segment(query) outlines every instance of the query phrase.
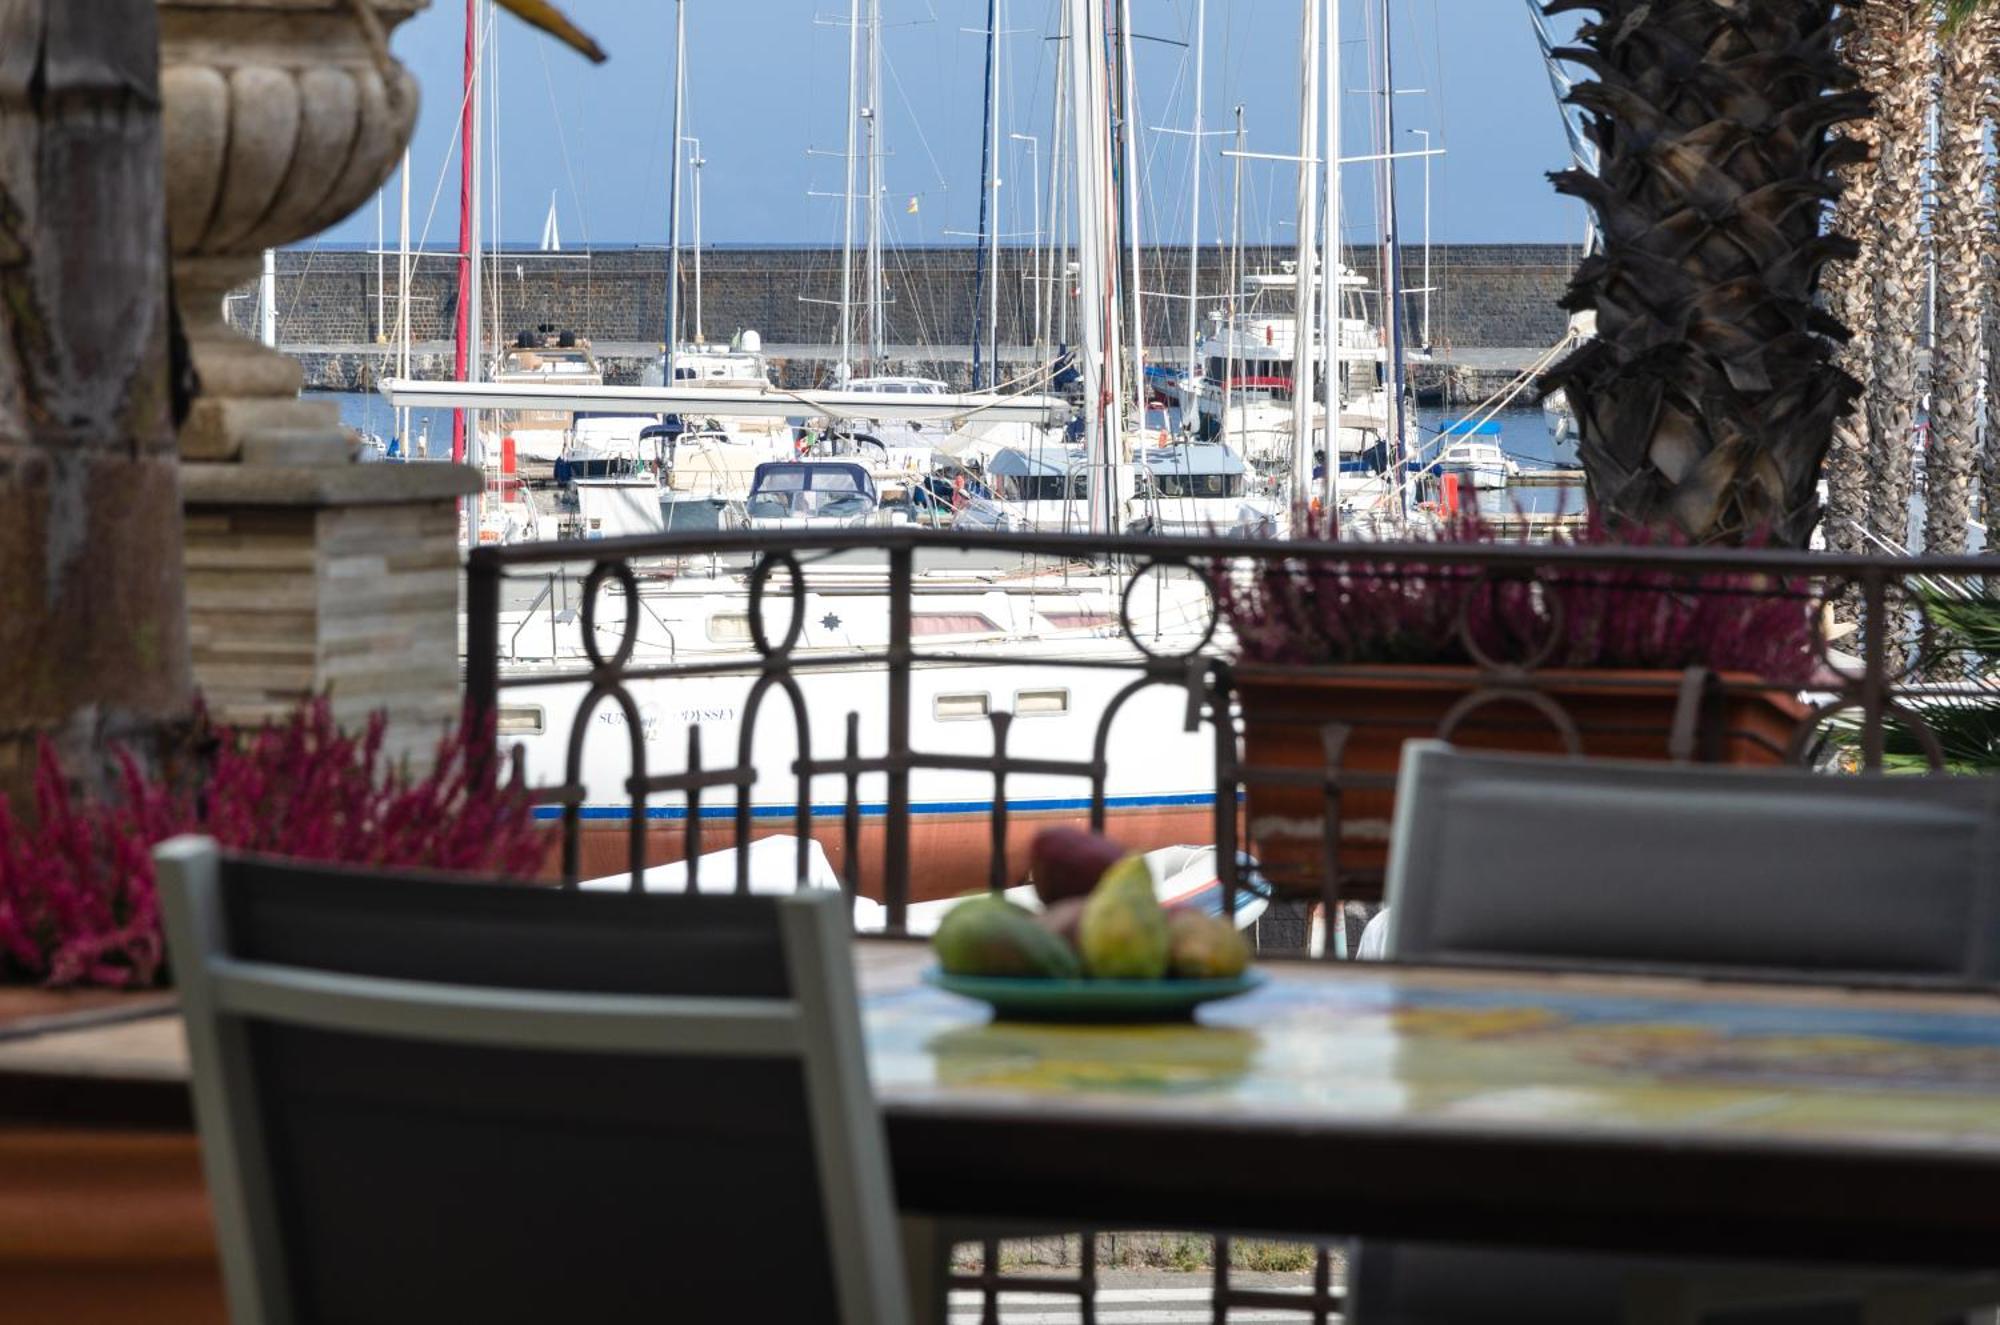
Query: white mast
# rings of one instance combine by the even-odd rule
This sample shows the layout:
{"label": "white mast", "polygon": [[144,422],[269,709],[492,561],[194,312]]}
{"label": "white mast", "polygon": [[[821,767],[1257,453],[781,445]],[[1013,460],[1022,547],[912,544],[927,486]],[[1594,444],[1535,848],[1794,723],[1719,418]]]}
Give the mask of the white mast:
{"label": "white mast", "polygon": [[[397,360],[399,379],[409,381],[411,352],[410,300],[411,259],[410,252],[410,158],[407,146],[403,154],[400,175],[400,228],[398,273]],[[410,434],[410,412],[406,407],[400,413],[397,429],[401,453],[405,461],[414,458],[413,440]]]}
{"label": "white mast", "polygon": [[275,271],[275,251],[267,248],[263,253],[258,299],[258,319],[260,340],[266,346],[276,348],[278,341]]}
{"label": "white mast", "polygon": [[378,343],[386,340],[388,333],[386,314],[386,289],[385,186],[378,189],[375,201],[376,240],[375,244],[376,266],[376,338]]}
{"label": "white mast", "polygon": [[675,363],[679,338],[681,144],[682,140],[686,67],[685,0],[675,0],[675,62],[670,153],[669,228],[669,256],[663,354],[663,378],[670,388],[677,379]]}
{"label": "white mast", "polygon": [[1340,353],[1342,320],[1342,224],[1343,220],[1341,155],[1343,142],[1341,9],[1340,0],[1325,0],[1325,64],[1326,140],[1323,154],[1326,201],[1321,320],[1323,396],[1326,456],[1322,487],[1322,508],[1333,535],[1337,536],[1339,519],[1340,427],[1346,384]]}
{"label": "white mast", "polygon": [[698,345],[705,343],[702,299],[703,293],[702,268],[702,170],[706,163],[701,151],[699,138],[689,138],[690,154],[689,163],[693,196],[693,248],[694,342]]}
{"label": "white mast", "polygon": [[[1309,501],[1312,457],[1310,424],[1313,404],[1313,361],[1314,297],[1317,284],[1315,254],[1318,178],[1318,17],[1321,0],[1304,0],[1302,6],[1299,155],[1297,201],[1297,242],[1292,389],[1293,419],[1290,496],[1295,513],[1303,511]],[[1329,466],[1336,460],[1329,454]]]}
{"label": "white mast", "polygon": [[[1231,398],[1236,369],[1236,305],[1242,288],[1242,182],[1244,154],[1246,143],[1243,103],[1234,107],[1235,120],[1232,199],[1231,254],[1224,325],[1227,331],[1223,382],[1221,392],[1221,426],[1225,435],[1231,415]],[[1241,428],[1236,446],[1241,451]]]}
{"label": "white mast", "polygon": [[[1386,415],[1392,474],[1404,467],[1405,422],[1403,412],[1404,379],[1402,285],[1398,220],[1394,106],[1395,96],[1391,32],[1391,0],[1380,0],[1379,10],[1381,49],[1380,53],[1383,203],[1382,272],[1386,366]],[[1396,487],[1407,510],[1409,495],[1406,485],[1398,480]]]}
{"label": "white mast", "polygon": [[1090,531],[1101,534],[1114,530],[1117,499],[1113,454],[1117,443],[1120,388],[1115,335],[1116,312],[1110,290],[1117,257],[1116,219],[1110,197],[1111,132],[1106,42],[1106,0],[1066,0],[1069,20],[1070,94],[1074,149],[1079,307],[1079,345],[1076,358],[1083,386],[1083,412],[1090,478]]}
{"label": "white mast", "polygon": [[1190,384],[1200,377],[1199,328],[1200,324],[1198,268],[1202,169],[1205,138],[1204,105],[1205,69],[1205,18],[1206,0],[1197,0],[1194,20],[1193,130],[1191,156],[1190,219],[1188,247],[1188,302],[1186,342],[1188,350],[1188,371]]}
{"label": "white mast", "polygon": [[[471,260],[469,282],[468,354],[466,380],[471,383],[483,380],[484,311],[483,206],[485,156],[474,147],[471,152],[470,227]],[[475,87],[471,97],[475,121],[483,117],[485,109],[480,95],[485,79],[491,21],[490,2],[479,9]],[[466,464],[477,466],[483,462],[478,413],[467,411]],[[490,124],[475,133],[474,144],[483,142],[492,129]],[[476,542],[476,524],[470,533]],[[472,507],[478,510],[476,496]]]}
{"label": "white mast", "polygon": [[883,350],[883,293],[882,289],[880,95],[881,19],[880,0],[868,0],[867,47],[867,82],[868,104],[865,110],[867,125],[867,245],[868,361],[870,373],[880,373]]}
{"label": "white mast", "polygon": [[1119,61],[1122,73],[1121,94],[1122,109],[1123,223],[1129,254],[1131,365],[1134,411],[1129,427],[1140,430],[1144,428],[1146,396],[1144,368],[1145,331],[1142,300],[1138,178],[1138,114],[1136,73],[1134,64],[1129,0],[1119,0]]}
{"label": "white mast", "polygon": [[[1068,338],[1068,311],[1069,305],[1067,188],[1064,181],[1065,147],[1069,134],[1069,96],[1067,82],[1073,62],[1068,53],[1074,43],[1068,9],[1065,5],[1059,20],[1059,54],[1056,67],[1048,194],[1050,250],[1050,292],[1054,307],[1053,343],[1066,345]],[[1047,364],[1051,346],[1045,343],[1042,363]],[[1046,343],[1049,329],[1044,327]]]}
{"label": "white mast", "polygon": [[848,108],[846,138],[840,314],[840,357],[837,378],[843,385],[852,373],[852,318],[856,141],[861,109],[861,92],[858,69],[861,33],[861,0],[850,0],[849,31]]}

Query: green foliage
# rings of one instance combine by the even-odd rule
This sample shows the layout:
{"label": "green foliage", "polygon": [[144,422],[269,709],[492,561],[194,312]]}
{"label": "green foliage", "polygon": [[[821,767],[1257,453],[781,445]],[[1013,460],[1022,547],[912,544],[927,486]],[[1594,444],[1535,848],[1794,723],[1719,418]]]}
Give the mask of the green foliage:
{"label": "green foliage", "polygon": [[[1957,774],[2000,774],[2000,598],[1990,588],[1922,580],[1914,587],[1933,627],[1913,674],[1918,686],[1900,700],[1934,736],[1948,771]],[[1923,773],[1931,771],[1930,751],[1914,725],[1891,716],[1884,730],[1884,767],[1889,772]],[[1859,748],[1861,736],[1859,719],[1851,717],[1840,726],[1837,737],[1850,752]],[[1923,694],[1922,679],[1931,678],[1954,693]],[[1983,686],[1985,694],[1961,693]]]}

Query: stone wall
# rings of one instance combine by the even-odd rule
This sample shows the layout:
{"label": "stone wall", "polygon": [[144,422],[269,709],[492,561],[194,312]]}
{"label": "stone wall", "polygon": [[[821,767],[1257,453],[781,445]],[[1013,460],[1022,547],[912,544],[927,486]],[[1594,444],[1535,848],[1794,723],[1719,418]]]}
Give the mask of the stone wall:
{"label": "stone wall", "polygon": [[[510,252],[493,257],[486,292],[489,314],[503,334],[542,322],[576,330],[597,342],[659,342],[664,314],[666,252],[630,248],[559,254]],[[1566,315],[1556,306],[1580,253],[1563,245],[1453,245],[1434,248],[1433,339],[1440,348],[1535,347],[1553,345],[1565,331]],[[768,346],[831,346],[838,338],[839,254],[809,249],[712,248],[703,252],[703,327],[710,339],[725,339],[738,329],[755,328]],[[393,332],[397,314],[396,261],[389,257],[378,306],[377,258],[367,252],[286,250],[277,257],[280,343],[295,352],[371,344]],[[898,346],[965,347],[972,335],[977,253],[965,247],[899,249],[889,259],[885,343]],[[433,253],[419,257],[411,283],[413,338],[421,342],[450,338],[456,312],[456,258]],[[1026,249],[1002,250],[1000,335],[1004,344],[1032,341],[1034,256]],[[1141,260],[1145,290],[1185,290],[1185,249],[1155,249]],[[1176,345],[1186,313],[1180,300],[1147,299],[1147,344]],[[1203,255],[1203,289],[1218,294],[1227,283],[1223,257],[1211,251]],[[1274,270],[1289,254],[1276,250],[1246,251],[1246,270]],[[1406,287],[1422,284],[1423,252],[1413,247],[1404,253]],[[233,296],[229,313],[241,326],[255,316],[255,298]],[[692,257],[683,256],[684,314],[693,326]],[[1372,283],[1379,253],[1371,249],[1351,254],[1355,267]],[[1409,295],[1411,342],[1417,340],[1422,300]]]}

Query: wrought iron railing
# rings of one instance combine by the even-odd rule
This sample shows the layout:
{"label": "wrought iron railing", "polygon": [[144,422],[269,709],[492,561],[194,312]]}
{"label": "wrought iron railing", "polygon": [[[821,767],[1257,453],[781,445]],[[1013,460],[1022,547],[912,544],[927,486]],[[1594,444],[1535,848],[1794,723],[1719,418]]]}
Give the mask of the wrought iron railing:
{"label": "wrought iron railing", "polygon": [[[559,763],[546,749],[538,798],[560,822],[564,881],[584,875],[585,839],[601,817],[623,831],[623,871],[750,840],[779,820],[796,838],[800,872],[819,839],[849,892],[878,896],[895,931],[937,861],[913,858],[912,817],[935,779],[990,779],[991,794],[953,805],[984,822],[984,880],[997,888],[1019,877],[1019,816],[1068,815],[1102,830],[1115,809],[1114,772],[1166,741],[1205,752],[1199,793],[1174,805],[1180,828],[1205,827],[1225,905],[1262,886],[1330,904],[1380,895],[1382,819],[1395,767],[1355,753],[1415,734],[1573,752],[1810,764],[1834,775],[1880,771],[1907,745],[1918,763],[1942,772],[1959,758],[1933,730],[1940,708],[2000,705],[1987,660],[1967,653],[1949,604],[1980,600],[1991,562],[1625,546],[1562,547],[1464,542],[1386,545],[889,530],[802,530],[784,532],[702,531],[634,539],[479,548],[468,561],[467,686],[473,704],[503,714],[533,699],[575,701]],[[1013,668],[1097,676],[1090,739],[1052,753],[1048,728],[994,704],[980,749],[943,749],[920,738],[915,681],[929,670]],[[1116,611],[1076,612],[1035,639],[963,634],[949,647],[924,634],[939,594],[936,563],[972,557],[1000,567],[962,592],[1084,585]],[[692,649],[686,628],[665,652],[646,644],[649,592],[742,594],[736,648]],[[671,731],[645,696],[735,685],[733,750],[706,749],[699,710]],[[551,631],[521,627],[540,578],[582,568],[581,588],[533,602],[533,611],[573,603],[574,657],[510,658]],[[809,596],[835,592],[880,628],[860,644],[805,620]],[[616,786],[586,770],[589,745],[623,731]],[[1281,630],[1232,632],[1217,601],[1256,603]],[[790,728],[780,768],[757,752],[767,722]],[[1019,798],[1025,779],[1075,786],[1074,798]],[[759,804],[753,792],[784,776],[794,788],[789,803]],[[1414,667],[1407,654],[1458,659],[1445,670]],[[1737,642],[1721,666],[1707,656],[1725,636]],[[736,853],[737,886],[748,886],[750,854]],[[801,682],[837,676],[818,688],[815,713]]]}

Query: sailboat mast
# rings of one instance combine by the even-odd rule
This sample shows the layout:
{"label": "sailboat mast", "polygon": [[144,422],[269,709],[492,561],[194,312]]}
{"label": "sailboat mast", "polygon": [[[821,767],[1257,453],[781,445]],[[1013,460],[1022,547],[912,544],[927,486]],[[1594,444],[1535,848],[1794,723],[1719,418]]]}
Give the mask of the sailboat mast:
{"label": "sailboat mast", "polygon": [[1073,133],[1078,275],[1078,368],[1082,381],[1083,409],[1090,484],[1090,531],[1101,535],[1115,529],[1117,504],[1115,467],[1113,461],[1120,389],[1115,341],[1115,268],[1117,260],[1116,220],[1110,194],[1112,152],[1106,0],[1068,0],[1071,119]]}
{"label": "sailboat mast", "polygon": [[[480,151],[470,150],[469,284],[466,382],[477,382],[483,379],[484,302],[483,211],[481,201],[485,183],[485,161]],[[483,89],[491,0],[484,0],[477,26],[477,46],[471,112],[476,131],[467,140],[469,150],[483,140],[477,129],[480,117],[479,104]],[[464,462],[476,466],[483,463],[479,412],[467,410]],[[480,496],[477,492],[467,502],[473,518],[468,522],[468,537],[476,542]]]}
{"label": "sailboat mast", "polygon": [[675,60],[670,153],[669,220],[669,251],[663,353],[663,380],[670,389],[676,381],[676,360],[679,337],[680,240],[681,236],[681,163],[686,67],[685,0],[675,0]]}
{"label": "sailboat mast", "polygon": [[1325,100],[1326,106],[1324,251],[1321,320],[1321,343],[1326,455],[1321,496],[1329,537],[1339,537],[1340,419],[1343,411],[1346,382],[1341,358],[1343,217],[1341,156],[1343,139],[1341,9],[1340,0],[1325,0]]}
{"label": "sailboat mast", "polygon": [[989,352],[988,385],[996,388],[1001,380],[998,329],[1000,282],[999,260],[1001,223],[1000,192],[1003,183],[1000,168],[1002,32],[1004,7],[1000,0],[990,0],[989,16],[991,41],[989,84],[989,147],[992,169],[988,185],[991,201],[991,224],[988,240],[988,282],[987,339]]}
{"label": "sailboat mast", "polygon": [[838,379],[843,385],[852,375],[852,324],[855,198],[857,134],[861,108],[859,65],[861,34],[861,0],[849,0],[849,29],[848,104],[845,153],[845,182],[843,192],[843,227],[840,311],[840,352]]}
{"label": "sailboat mast", "polygon": [[868,0],[867,43],[867,180],[868,184],[867,237],[868,362],[871,372],[879,372],[883,353],[883,307],[881,214],[882,192],[880,126],[881,83],[881,19],[880,0]]}
{"label": "sailboat mast", "polygon": [[997,291],[997,242],[989,249],[988,238],[989,228],[997,240],[997,144],[996,133],[998,14],[998,0],[988,0],[985,58],[985,72],[981,156],[981,183],[970,342],[972,387],[977,390],[982,384],[982,339],[979,328],[980,305],[989,277]]}
{"label": "sailboat mast", "polygon": [[1186,343],[1188,351],[1188,380],[1192,383],[1200,376],[1199,331],[1199,267],[1201,190],[1205,135],[1204,106],[1205,71],[1205,20],[1206,0],[1197,0],[1194,17],[1193,128],[1191,155],[1190,217],[1188,244],[1188,294]]}
{"label": "sailboat mast", "polygon": [[[1064,259],[1066,246],[1061,226],[1066,101],[1064,83],[1068,60],[1059,57],[1054,63],[1054,88],[1047,185],[1046,231],[1048,238],[1047,260],[1044,266],[1043,298],[1038,302],[1035,344],[1038,368],[1047,364],[1052,349],[1051,329],[1057,315],[1056,306],[1067,299],[1067,284]],[[1067,16],[1065,12],[1059,19],[1059,52],[1067,49]]]}
{"label": "sailboat mast", "polygon": [[1129,326],[1134,413],[1129,426],[1142,430],[1145,422],[1146,390],[1144,368],[1145,329],[1142,302],[1138,180],[1138,109],[1129,0],[1119,0],[1120,131],[1122,139],[1123,227],[1129,259]]}
{"label": "sailboat mast", "polygon": [[[1231,252],[1225,320],[1226,333],[1224,375],[1221,392],[1220,431],[1226,435],[1231,409],[1233,384],[1237,375],[1236,342],[1237,338],[1236,325],[1237,304],[1242,286],[1242,237],[1243,167],[1246,136],[1243,104],[1239,103],[1234,108],[1235,123],[1232,195]],[[1240,430],[1237,444],[1240,455],[1241,439]]]}
{"label": "sailboat mast", "polygon": [[1293,430],[1289,496],[1296,515],[1307,508],[1311,489],[1311,415],[1314,402],[1313,371],[1314,296],[1318,285],[1315,252],[1318,180],[1318,144],[1319,0],[1307,0],[1302,4],[1299,151],[1296,218],[1297,239],[1292,377]]}
{"label": "sailboat mast", "polygon": [[[1063,8],[1059,22],[1059,56],[1056,67],[1049,183],[1049,213],[1051,298],[1054,305],[1053,345],[1068,344],[1068,317],[1071,292],[1068,271],[1069,188],[1064,174],[1065,150],[1069,136],[1069,81],[1074,61],[1070,54],[1075,42],[1067,7]],[[1044,363],[1052,345],[1045,343]]]}
{"label": "sailboat mast", "polygon": [[[411,208],[410,155],[407,146],[403,153],[400,173],[400,230],[398,262],[397,377],[405,382],[409,379],[411,363],[410,287],[411,271],[410,240]],[[413,444],[410,432],[410,410],[406,407],[400,411],[397,429],[400,451],[406,461],[413,458]]]}
{"label": "sailboat mast", "polygon": [[[480,0],[466,0],[460,136],[460,175],[458,257],[458,277],[454,335],[454,378],[468,382],[469,339],[473,272],[473,217],[475,196],[472,178],[476,113],[477,9]],[[451,460],[463,464],[466,453],[468,411],[462,408],[454,412]]]}
{"label": "sailboat mast", "polygon": [[706,163],[701,151],[699,138],[688,139],[690,154],[688,164],[690,172],[693,197],[693,341],[697,346],[705,344],[703,315],[702,246],[702,171]]}
{"label": "sailboat mast", "polygon": [[1386,417],[1391,460],[1403,506],[1407,509],[1409,494],[1400,479],[1406,463],[1404,404],[1405,375],[1401,261],[1398,228],[1397,176],[1394,148],[1396,137],[1394,109],[1395,99],[1390,0],[1379,0],[1381,121],[1383,136],[1381,155],[1383,213],[1381,269],[1383,282],[1384,330],[1387,388]]}

